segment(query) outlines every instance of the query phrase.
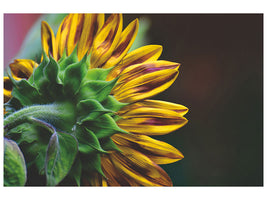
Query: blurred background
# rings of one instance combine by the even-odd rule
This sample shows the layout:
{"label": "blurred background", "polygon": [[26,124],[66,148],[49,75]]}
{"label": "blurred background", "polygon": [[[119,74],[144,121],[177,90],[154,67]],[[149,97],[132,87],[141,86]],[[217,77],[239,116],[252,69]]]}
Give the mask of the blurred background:
{"label": "blurred background", "polygon": [[[124,14],[124,27],[135,18],[145,19],[145,29],[149,28],[145,37],[147,44],[158,44],[163,45],[163,52],[160,59],[172,61],[181,63],[180,73],[174,84],[167,90],[153,98],[182,104],[188,107],[189,111],[186,117],[189,121],[186,126],[168,135],[156,137],[169,143],[176,147],[184,154],[185,158],[178,162],[162,166],[168,173],[172,179],[175,186],[263,186],[263,180],[263,14]],[[7,67],[13,57],[19,58],[25,50],[25,46],[21,48],[23,40],[29,29],[41,15],[37,14],[4,14],[4,66]]]}

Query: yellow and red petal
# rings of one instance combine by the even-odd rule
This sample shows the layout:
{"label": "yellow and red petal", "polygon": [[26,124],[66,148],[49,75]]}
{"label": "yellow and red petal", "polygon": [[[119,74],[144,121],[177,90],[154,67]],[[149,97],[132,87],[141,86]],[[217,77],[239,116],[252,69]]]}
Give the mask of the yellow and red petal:
{"label": "yellow and red petal", "polygon": [[89,53],[91,49],[92,45],[93,42],[95,37],[98,32],[102,27],[104,23],[104,18],[105,18],[104,14],[85,14],[84,18],[84,22],[82,31],[79,42],[78,43],[78,47],[77,51],[78,59],[81,60],[84,55],[88,52]]}
{"label": "yellow and red petal", "polygon": [[41,40],[43,49],[46,54],[48,55],[50,54],[56,61],[58,58],[58,49],[55,37],[53,31],[47,22],[43,21],[42,20],[41,29]]}
{"label": "yellow and red petal", "polygon": [[112,136],[112,140],[120,147],[121,146],[125,146],[136,150],[144,154],[150,158],[151,160],[157,164],[167,164],[175,162],[180,160],[184,158],[183,154],[178,150],[171,145],[167,143],[157,140],[154,139],[148,136],[143,135],[129,134],[116,134]]}
{"label": "yellow and red petal", "polygon": [[6,103],[12,96],[11,94],[12,90],[13,86],[12,88],[12,83],[10,79],[8,78],[10,77],[4,77],[4,86],[3,90],[4,94],[4,103]]}
{"label": "yellow and red petal", "polygon": [[72,18],[73,15],[72,14],[68,14],[63,20],[61,24],[58,29],[57,35],[56,36],[56,40],[58,47],[58,59],[61,58],[66,47],[68,37],[70,29]]}
{"label": "yellow and red petal", "polygon": [[157,94],[167,89],[174,82],[178,75],[178,69],[181,64],[165,61],[153,61],[155,62],[144,63],[131,66],[123,71],[121,76],[118,80],[118,84],[113,88],[112,93],[118,101],[130,103],[148,98]]}
{"label": "yellow and red petal", "polygon": [[15,78],[13,79],[19,80],[25,78],[23,79],[28,79],[31,75],[33,71],[33,69],[37,67],[38,65],[37,63],[32,60],[28,59],[15,59],[13,63],[9,64],[9,66],[11,70],[12,76]]}
{"label": "yellow and red petal", "polygon": [[67,46],[66,53],[67,51],[67,56],[68,56],[72,53],[80,38],[82,32],[84,21],[84,14],[73,14],[71,20],[70,28],[69,32],[66,46]]}
{"label": "yellow and red petal", "polygon": [[97,68],[102,66],[108,59],[112,54],[119,41],[121,35],[122,29],[122,15],[120,14],[112,14],[107,20],[100,31],[99,32],[96,36],[94,40],[91,57],[90,63],[91,63],[90,67],[93,68]]}
{"label": "yellow and red petal", "polygon": [[114,66],[119,63],[122,59],[127,53],[132,45],[136,37],[138,30],[139,24],[138,19],[136,19],[129,24],[122,33],[118,44],[112,54],[112,55],[106,62],[102,67],[103,68],[109,68]]}
{"label": "yellow and red petal", "polygon": [[120,110],[118,112],[119,115],[123,115],[125,113],[130,111],[134,109],[141,108],[148,108],[146,107],[153,108],[159,108],[167,110],[171,110],[176,112],[182,116],[183,116],[188,112],[188,108],[182,105],[169,102],[157,100],[151,100],[147,99],[145,100],[133,103],[124,107]]}
{"label": "yellow and red petal", "polygon": [[187,123],[187,119],[182,116],[178,113],[174,111],[158,108],[138,108],[129,111],[121,115],[122,118],[117,121],[118,126],[123,129],[129,132],[137,134],[152,135],[162,135],[167,134],[176,130],[182,127]]}
{"label": "yellow and red petal", "polygon": [[162,46],[158,45],[148,45],[139,48],[133,51],[126,55],[118,65],[112,69],[112,70],[107,77],[107,81],[113,80],[114,78],[118,77],[123,70],[129,66],[150,61],[156,61],[160,56],[162,52]]}
{"label": "yellow and red petal", "polygon": [[165,171],[156,164],[149,158],[143,154],[133,149],[127,147],[121,146],[120,147],[122,153],[117,152],[110,155],[110,158],[112,163],[121,175],[122,175],[126,176],[129,180],[133,180],[138,184],[145,186],[172,186],[172,182],[170,178]]}

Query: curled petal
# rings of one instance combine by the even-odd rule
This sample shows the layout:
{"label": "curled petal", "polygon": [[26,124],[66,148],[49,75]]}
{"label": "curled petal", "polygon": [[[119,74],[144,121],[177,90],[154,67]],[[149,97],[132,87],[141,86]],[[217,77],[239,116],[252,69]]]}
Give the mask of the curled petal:
{"label": "curled petal", "polygon": [[158,100],[149,100],[147,99],[142,101],[136,102],[134,103],[126,106],[119,110],[118,114],[121,115],[134,109],[141,108],[147,108],[145,107],[154,108],[159,108],[167,110],[171,110],[176,112],[182,116],[183,116],[188,112],[188,108],[182,105],[169,102],[162,101]]}
{"label": "curled petal", "polygon": [[125,56],[122,60],[109,74],[107,78],[107,81],[113,80],[114,78],[118,77],[123,70],[129,66],[134,65],[139,63],[143,63],[149,61],[156,61],[160,56],[162,52],[162,46],[158,45],[148,45],[139,48],[131,52]]}
{"label": "curled petal", "polygon": [[31,75],[33,71],[34,68],[38,66],[38,64],[32,60],[26,59],[15,59],[14,62],[9,65],[10,69],[11,69],[12,75],[16,80],[19,80],[23,78],[28,79]]}
{"label": "curled petal", "polygon": [[113,52],[111,57],[108,60],[102,67],[103,68],[109,68],[113,66],[114,66],[121,61],[121,60],[126,54],[132,45],[134,41],[138,31],[139,24],[138,19],[136,19],[128,25],[122,33],[118,44]]}
{"label": "curled petal", "polygon": [[104,24],[102,28],[96,36],[94,40],[92,51],[91,60],[90,59],[91,64],[91,68],[94,68],[101,67],[102,64],[105,63],[112,54],[119,41],[122,30],[122,15],[120,14],[112,14],[107,20],[105,24]]}
{"label": "curled petal", "polygon": [[145,99],[155,95],[167,89],[174,82],[178,75],[178,69],[181,64],[165,61],[155,61],[152,62],[134,65],[126,69],[122,72],[122,76],[118,80],[118,84],[113,88],[112,93],[118,101],[129,103]]}
{"label": "curled petal", "polygon": [[78,45],[77,53],[79,61],[80,60],[81,60],[85,54],[90,52],[94,38],[98,32],[102,27],[104,23],[104,14],[85,14],[84,18],[84,22],[82,31],[80,39]]}
{"label": "curled petal", "polygon": [[172,186],[172,184],[171,180],[165,171],[156,164],[153,161],[143,154],[135,150],[131,149],[130,148],[121,146],[122,153],[114,153],[110,155],[111,160],[116,169],[121,173],[130,179],[132,179],[136,182],[141,185],[148,186]]}
{"label": "curled petal", "polygon": [[67,56],[69,56],[71,54],[79,40],[82,32],[84,21],[84,14],[73,14],[71,21],[70,29],[67,42]]}
{"label": "curled petal", "polygon": [[58,29],[58,31],[56,37],[56,41],[58,45],[58,58],[62,57],[63,53],[65,49],[69,33],[73,14],[68,14],[63,20],[61,24]]}
{"label": "curled petal", "polygon": [[10,79],[8,78],[10,77],[4,77],[4,90],[3,88],[4,96],[4,103],[5,103],[13,96],[11,95],[12,89],[12,83]]}
{"label": "curled petal", "polygon": [[118,126],[123,129],[129,132],[138,134],[153,135],[163,135],[169,133],[178,129],[185,125],[187,123],[187,119],[183,117],[178,113],[174,111],[158,108],[137,108],[121,115],[121,119],[117,121]]}
{"label": "curled petal", "polygon": [[101,163],[102,169],[104,173],[107,178],[107,180],[106,180],[109,186],[137,186],[140,184],[138,184],[133,180],[121,175],[118,170],[114,167],[113,163],[110,161],[109,157],[105,156],[102,156],[101,159]]}
{"label": "curled petal", "polygon": [[41,36],[42,46],[44,51],[47,55],[51,54],[54,59],[57,60],[58,58],[58,54],[57,50],[58,50],[55,37],[53,31],[47,22],[43,21],[42,20],[41,29]]}
{"label": "curled petal", "polygon": [[178,150],[169,144],[164,142],[153,139],[150,137],[144,135],[128,134],[116,134],[112,136],[112,140],[118,145],[121,146],[125,146],[136,150],[144,154],[150,158],[151,160],[157,164],[167,164],[175,162],[184,158],[183,154]]}

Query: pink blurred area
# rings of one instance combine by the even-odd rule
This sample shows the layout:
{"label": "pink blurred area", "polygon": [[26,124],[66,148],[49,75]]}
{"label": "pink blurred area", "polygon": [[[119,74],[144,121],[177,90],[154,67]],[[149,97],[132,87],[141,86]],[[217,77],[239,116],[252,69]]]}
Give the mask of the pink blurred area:
{"label": "pink blurred area", "polygon": [[4,67],[6,68],[18,52],[27,33],[36,20],[42,15],[40,14],[4,14]]}

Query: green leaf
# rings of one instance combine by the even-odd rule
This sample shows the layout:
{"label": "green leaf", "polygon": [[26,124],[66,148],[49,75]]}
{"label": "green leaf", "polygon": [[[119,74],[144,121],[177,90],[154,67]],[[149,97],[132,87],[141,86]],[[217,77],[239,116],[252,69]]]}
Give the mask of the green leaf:
{"label": "green leaf", "polygon": [[88,121],[84,123],[84,127],[85,126],[89,129],[94,132],[94,133],[97,137],[99,139],[106,137],[109,137],[116,133],[129,133],[118,127],[116,123],[112,117],[106,114],[99,117],[93,121]]}
{"label": "green leaf", "polygon": [[84,82],[91,80],[100,80],[105,81],[107,77],[107,76],[112,69],[113,68],[103,69],[99,68],[95,68],[93,69],[89,69],[83,81]]}
{"label": "green leaf", "polygon": [[80,186],[80,184],[81,180],[80,182],[82,171],[82,164],[80,158],[77,156],[73,165],[69,173],[69,176],[74,179],[77,185]]}
{"label": "green leaf", "polygon": [[83,171],[87,172],[88,173],[97,171],[98,172],[104,176],[105,176],[101,168],[101,158],[100,154],[94,153],[90,154],[81,154],[82,166]]}
{"label": "green leaf", "polygon": [[103,150],[98,140],[98,139],[94,133],[86,128],[81,126],[77,126],[76,130],[75,131],[75,136],[77,139],[79,143],[79,147],[78,147],[80,152],[87,154],[92,152],[96,150],[103,153],[107,153],[107,152]]}
{"label": "green leaf", "polygon": [[78,119],[78,123],[81,123],[85,121],[92,120],[104,114],[108,113],[112,113],[113,111],[105,109],[99,102],[93,99],[89,99],[87,100],[83,100],[78,103],[77,107]]}
{"label": "green leaf", "polygon": [[4,104],[4,107],[7,113],[6,115],[5,113],[5,117],[18,110],[22,108],[23,107],[18,99],[17,99],[13,97],[14,98],[11,98],[8,102]]}
{"label": "green leaf", "polygon": [[102,105],[107,109],[112,110],[116,112],[118,111],[125,106],[129,104],[127,103],[122,103],[117,100],[114,96],[110,95],[102,102]]}
{"label": "green leaf", "polygon": [[69,172],[75,159],[78,149],[78,145],[76,139],[71,135],[65,133],[55,132],[51,137],[49,142],[46,156],[45,169],[47,181],[47,185],[51,186],[53,185],[57,185]]}
{"label": "green leaf", "polygon": [[87,72],[88,67],[86,63],[86,56],[84,56],[84,57],[80,62],[72,64],[67,67],[65,71],[64,78],[64,88],[63,88],[66,94],[76,94],[78,91],[80,87],[82,79],[83,79]]}
{"label": "green leaf", "polygon": [[26,167],[24,157],[20,149],[17,144],[13,141],[5,138],[4,141],[4,185],[7,186],[21,186],[25,185],[27,176],[26,173]]}
{"label": "green leaf", "polygon": [[94,99],[99,100],[97,101],[101,102],[106,99],[108,95],[109,95],[117,80],[118,79],[115,79],[111,81],[99,81],[91,80],[93,81],[88,81],[81,86],[78,96],[79,100]]}
{"label": "green leaf", "polygon": [[113,141],[110,137],[105,138],[99,140],[99,141],[102,147],[105,151],[118,151],[122,152],[121,151]]}

